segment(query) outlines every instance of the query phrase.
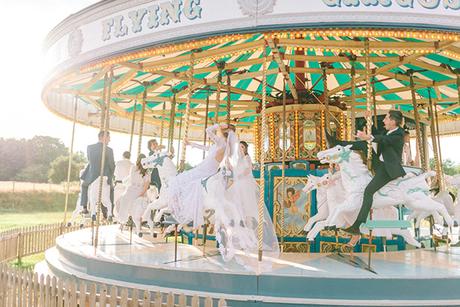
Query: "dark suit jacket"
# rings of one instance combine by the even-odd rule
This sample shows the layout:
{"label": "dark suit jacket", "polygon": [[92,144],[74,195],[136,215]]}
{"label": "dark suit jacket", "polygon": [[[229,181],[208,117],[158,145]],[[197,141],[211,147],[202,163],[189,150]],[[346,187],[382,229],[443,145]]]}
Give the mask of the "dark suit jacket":
{"label": "dark suit jacket", "polygon": [[[157,188],[159,192],[161,188],[161,180],[160,178],[158,169],[156,167],[152,169],[151,176],[150,184],[153,185],[155,185]],[[151,151],[149,152],[149,156],[153,155],[154,153],[155,152]]]}
{"label": "dark suit jacket", "polygon": [[[384,168],[390,178],[394,179],[405,175],[406,174],[402,166],[402,152],[404,144],[404,131],[401,127],[387,136],[385,131],[381,134],[374,130],[372,134],[374,138],[373,142],[378,143],[377,152],[373,151],[372,160],[372,167],[375,172],[382,163],[379,159],[382,154],[384,162],[383,161]],[[361,151],[367,155],[368,146],[366,141],[357,141],[353,142],[337,140],[326,131],[326,136],[329,147],[333,147],[338,144],[338,145],[345,146],[350,144],[352,145],[351,149]]]}
{"label": "dark suit jacket", "polygon": [[[84,180],[84,184],[88,185],[90,184],[99,177],[100,173],[103,145],[100,141],[98,143],[87,146],[87,155],[89,163],[88,163],[87,167],[83,173],[81,179]],[[108,182],[111,186],[114,173],[115,165],[113,150],[107,146],[105,156],[104,168],[103,175],[108,177]]]}
{"label": "dark suit jacket", "polygon": [[394,179],[405,175],[406,174],[402,166],[402,155],[404,143],[404,131],[400,126],[395,131],[388,135],[386,133],[382,134],[375,134],[373,142],[377,143],[378,145],[376,158],[379,158],[381,154],[383,156],[384,164],[385,169],[390,177],[390,178]]}

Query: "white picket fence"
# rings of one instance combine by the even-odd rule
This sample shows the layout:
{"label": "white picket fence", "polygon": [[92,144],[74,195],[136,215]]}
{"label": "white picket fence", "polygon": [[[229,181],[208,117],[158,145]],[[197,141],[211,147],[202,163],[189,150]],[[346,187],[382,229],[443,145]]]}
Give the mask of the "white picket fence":
{"label": "white picket fence", "polygon": [[203,306],[207,307],[222,306],[227,306],[225,300],[221,298],[215,298],[195,295],[190,297],[180,293],[166,292],[153,292],[145,290],[130,289],[112,285],[89,283],[85,281],[72,279],[68,280],[59,279],[54,276],[39,275],[30,271],[13,268],[7,265],[7,261],[42,252],[54,245],[56,237],[65,232],[69,232],[77,229],[64,227],[60,224],[53,224],[13,229],[0,233],[0,307],[83,307],[104,306],[135,307],[168,307],[187,306],[196,307]]}

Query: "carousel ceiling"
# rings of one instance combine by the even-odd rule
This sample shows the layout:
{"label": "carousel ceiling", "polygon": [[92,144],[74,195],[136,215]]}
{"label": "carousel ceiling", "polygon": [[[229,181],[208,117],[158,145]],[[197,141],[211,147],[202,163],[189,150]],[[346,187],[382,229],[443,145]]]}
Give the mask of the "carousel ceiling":
{"label": "carousel ceiling", "polygon": [[[135,110],[140,111],[144,96],[146,101],[145,123],[160,127],[161,122],[180,124],[190,94],[191,107],[190,120],[192,130],[202,131],[207,118],[212,121],[227,119],[227,102],[230,97],[230,120],[238,126],[241,133],[250,133],[262,101],[262,89],[265,60],[267,81],[267,105],[272,106],[282,104],[283,88],[286,88],[287,103],[325,103],[325,86],[329,102],[349,111],[354,104],[358,112],[366,107],[366,77],[371,79],[371,93],[375,94],[376,109],[398,108],[410,116],[413,109],[411,81],[422,120],[427,120],[426,106],[431,98],[436,105],[441,123],[456,121],[460,113],[459,87],[460,83],[460,35],[443,32],[388,30],[341,29],[337,30],[315,30],[228,35],[166,46],[146,48],[104,59],[61,74],[48,83],[43,95],[45,101],[60,95],[78,95],[79,99],[94,109],[93,120],[90,116],[78,121],[98,127],[98,111],[103,104],[104,77],[113,71],[111,90],[111,116],[125,120],[127,126]],[[370,72],[366,74],[366,59],[370,62]],[[169,112],[175,100],[175,112]],[[355,90],[354,100],[352,93],[352,83]],[[134,115],[139,118],[141,111]]]}

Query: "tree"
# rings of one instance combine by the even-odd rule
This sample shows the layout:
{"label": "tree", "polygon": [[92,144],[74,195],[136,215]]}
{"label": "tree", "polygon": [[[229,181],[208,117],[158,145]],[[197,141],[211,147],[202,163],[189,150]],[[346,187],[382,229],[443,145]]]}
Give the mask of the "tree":
{"label": "tree", "polygon": [[[445,160],[444,159],[442,163],[443,171],[446,175],[454,176],[452,175],[460,174],[460,165],[449,159]],[[434,159],[430,159],[430,168],[433,170],[437,169],[436,168]]]}
{"label": "tree", "polygon": [[[51,163],[48,173],[48,178],[50,182],[55,183],[59,183],[67,181],[68,163],[68,155],[63,155],[58,157],[53,161]],[[80,172],[84,167],[87,162],[85,157],[82,152],[77,152],[79,153],[74,154],[72,158],[71,172],[70,181],[79,181]]]}
{"label": "tree", "polygon": [[48,175],[47,177],[49,166],[44,164],[32,164],[22,169],[14,176],[14,180],[20,181],[35,182],[40,183],[47,182],[48,180]]}
{"label": "tree", "polygon": [[14,179],[17,174],[24,168],[26,167],[26,151],[25,149],[27,141],[24,139],[17,140],[15,139],[6,139],[0,138],[0,181],[10,180]]}
{"label": "tree", "polygon": [[16,180],[36,182],[47,182],[48,178],[48,171],[51,162],[61,155],[65,155],[68,151],[64,144],[59,139],[46,136],[36,136],[31,139],[6,139],[0,138],[0,180]]}

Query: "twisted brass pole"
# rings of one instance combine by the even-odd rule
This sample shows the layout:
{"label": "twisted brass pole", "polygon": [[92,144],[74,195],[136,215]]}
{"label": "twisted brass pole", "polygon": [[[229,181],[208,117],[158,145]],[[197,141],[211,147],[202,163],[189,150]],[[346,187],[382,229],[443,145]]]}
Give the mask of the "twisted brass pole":
{"label": "twisted brass pole", "polygon": [[263,234],[264,212],[264,208],[265,204],[264,200],[265,174],[265,154],[264,141],[266,137],[267,133],[266,105],[267,91],[267,47],[265,44],[263,53],[264,57],[263,66],[262,98],[261,115],[262,127],[261,140],[262,140],[261,144],[262,150],[261,149],[260,168],[260,186],[258,206],[258,261],[261,262],[263,255]]}
{"label": "twisted brass pole", "polygon": [[410,78],[410,86],[412,102],[413,107],[414,111],[414,117],[416,129],[416,141],[417,149],[419,153],[419,160],[421,168],[425,171],[426,171],[426,159],[423,148],[423,144],[421,136],[421,127],[416,98],[415,85],[412,72],[409,76]]}
{"label": "twisted brass pole", "polygon": [[66,225],[67,214],[69,198],[71,173],[72,163],[73,152],[74,142],[75,131],[77,115],[78,101],[78,96],[74,96],[74,108],[73,121],[71,137],[71,142],[69,150],[69,157],[67,173],[66,189],[65,202],[64,215],[63,224]]}
{"label": "twisted brass pole", "polygon": [[175,119],[176,99],[176,93],[174,93],[173,96],[171,103],[170,116],[169,122],[168,141],[168,152],[171,152],[172,148],[173,148],[174,132]]}
{"label": "twisted brass pole", "polygon": [[283,134],[282,145],[282,197],[280,209],[281,215],[281,251],[283,252],[284,248],[285,224],[285,217],[283,203],[286,197],[286,183],[285,174],[286,152],[286,96],[286,76],[283,79],[283,100],[282,123]]}
{"label": "twisted brass pole", "polygon": [[147,86],[148,85],[144,84],[144,89],[143,93],[142,102],[141,116],[139,128],[139,134],[138,145],[137,156],[139,156],[141,152],[142,144],[143,133],[144,127],[145,114],[146,104],[147,90]]}
{"label": "twisted brass pole", "polygon": [[356,115],[355,111],[356,99],[356,84],[355,80],[356,76],[355,61],[352,61],[351,64],[352,65],[351,70],[351,109],[350,114],[351,122],[349,136],[349,140],[352,140],[353,136],[356,132]]}
{"label": "twisted brass pole", "polygon": [[137,108],[137,101],[136,99],[134,104],[133,111],[131,124],[130,137],[129,147],[129,151],[131,154],[133,141],[134,135],[135,123]]}
{"label": "twisted brass pole", "polygon": [[106,109],[105,116],[105,122],[103,131],[104,133],[104,141],[102,145],[101,162],[98,191],[97,209],[96,218],[96,228],[94,244],[95,250],[98,246],[99,232],[100,220],[102,201],[102,190],[104,173],[106,153],[107,149],[107,143],[105,139],[108,133],[110,125],[110,116],[111,94],[111,90],[113,78],[113,68],[111,68],[107,84],[107,86],[104,86],[104,90],[106,89],[107,93],[106,96],[105,111]]}
{"label": "twisted brass pole", "polygon": [[182,142],[181,160],[180,165],[180,171],[183,171],[185,166],[186,152],[186,146],[185,142],[188,138],[190,122],[190,116],[191,102],[193,91],[194,64],[194,52],[192,51],[190,55],[190,67],[188,75],[188,94],[185,115],[184,130],[184,134]]}

